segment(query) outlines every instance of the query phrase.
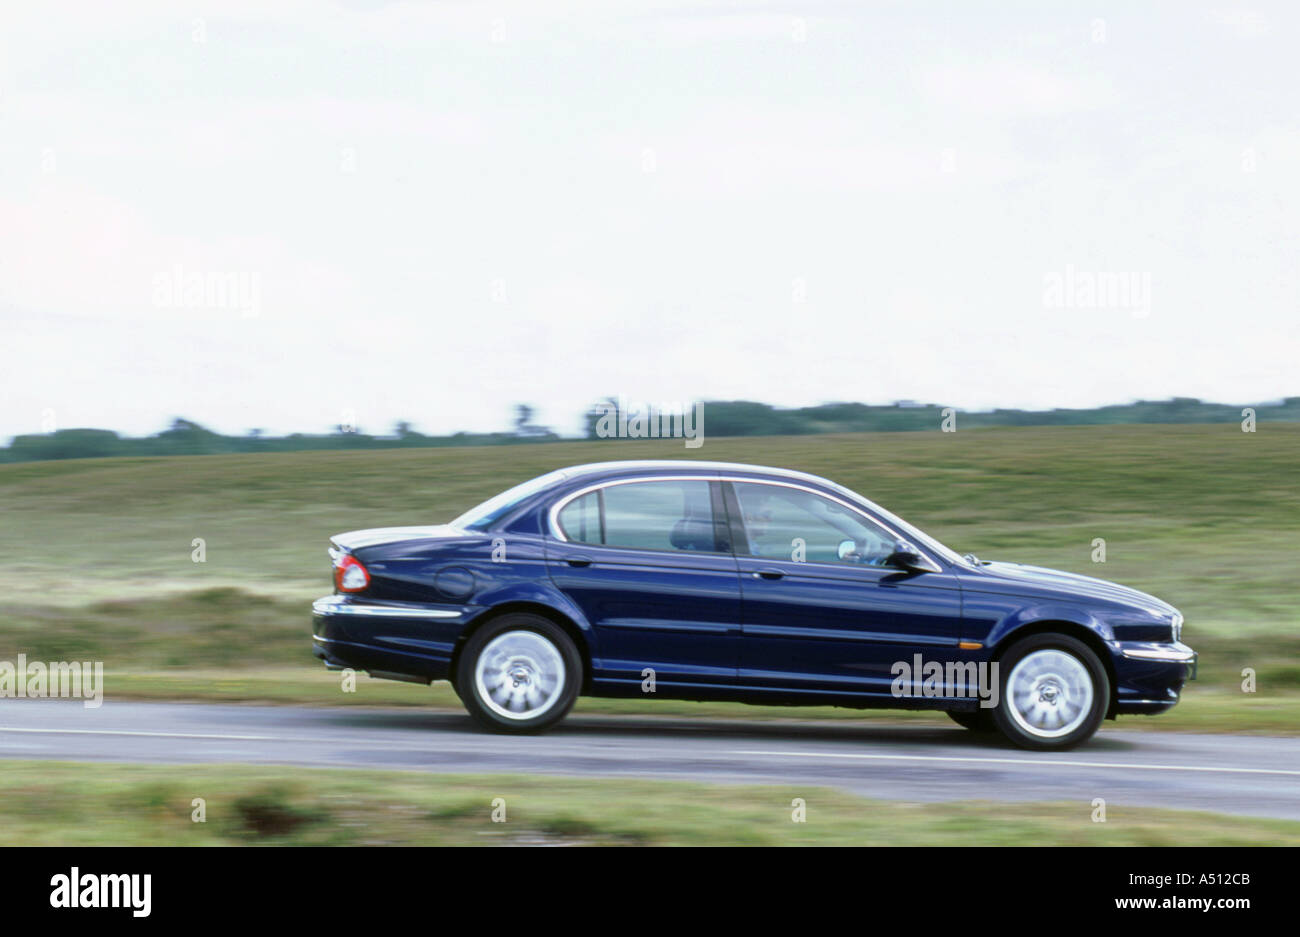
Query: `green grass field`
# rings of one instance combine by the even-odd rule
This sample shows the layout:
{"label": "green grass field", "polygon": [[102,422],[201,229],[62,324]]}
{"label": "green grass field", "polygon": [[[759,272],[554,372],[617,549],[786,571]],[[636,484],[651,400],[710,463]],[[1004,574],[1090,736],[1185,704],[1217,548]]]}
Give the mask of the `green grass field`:
{"label": "green grass field", "polygon": [[[777,845],[1300,845],[1300,822],[1220,816],[1207,813],[1109,806],[1105,822],[1093,822],[1091,803],[885,803],[823,788],[722,786],[660,781],[503,776],[427,775],[416,772],[330,770],[286,775],[285,769],[244,766],[83,765],[9,761],[0,780],[0,846],[39,843],[43,845]],[[805,822],[794,822],[795,798],[803,799]],[[494,802],[503,800],[504,822],[493,822]],[[203,799],[204,822],[195,822],[195,798]]]}
{"label": "green grass field", "polygon": [[[770,464],[816,472],[853,487],[962,551],[1109,578],[1154,593],[1185,611],[1185,639],[1202,652],[1201,679],[1174,714],[1121,724],[1240,731],[1300,732],[1300,632],[1296,614],[1300,552],[1300,424],[1264,423],[1251,435],[1234,424],[1195,426],[1025,427],[933,432],[713,440],[692,451],[666,441],[610,441],[501,447],[64,461],[0,465],[0,572],[8,586],[8,613],[0,623],[0,659],[103,660],[109,673],[107,696],[420,705],[453,703],[448,692],[363,680],[361,693],[345,697],[309,654],[309,600],[329,592],[328,535],[355,528],[445,521],[502,488],[556,467],[588,461],[631,458],[701,458]],[[664,702],[583,701],[578,711],[667,713]],[[774,712],[729,704],[685,705],[681,711],[766,719]],[[1240,692],[1242,667],[1257,670],[1258,696]],[[1106,539],[1107,562],[1091,562],[1094,537]],[[854,718],[937,718],[799,710]],[[191,561],[195,537],[206,542],[206,563]]]}

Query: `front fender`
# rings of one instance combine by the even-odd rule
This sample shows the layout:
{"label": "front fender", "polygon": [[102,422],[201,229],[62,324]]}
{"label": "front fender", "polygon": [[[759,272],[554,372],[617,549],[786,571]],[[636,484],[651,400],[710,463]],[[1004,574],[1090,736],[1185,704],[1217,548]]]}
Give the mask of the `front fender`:
{"label": "front fender", "polygon": [[1111,642],[1115,639],[1111,627],[1102,619],[1084,608],[1066,603],[1038,603],[1005,610],[1001,616],[993,620],[986,633],[981,637],[971,636],[970,640],[979,641],[987,648],[995,647],[1025,628],[1046,622],[1066,622],[1080,626],[1092,632],[1105,642]]}

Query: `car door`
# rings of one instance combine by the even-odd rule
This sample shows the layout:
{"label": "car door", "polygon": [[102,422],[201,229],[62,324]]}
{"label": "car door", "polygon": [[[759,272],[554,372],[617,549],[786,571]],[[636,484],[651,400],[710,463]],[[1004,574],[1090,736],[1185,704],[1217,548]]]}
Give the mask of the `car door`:
{"label": "car door", "polygon": [[954,660],[960,635],[961,595],[956,575],[944,565],[933,564],[942,571],[914,573],[885,564],[899,539],[887,527],[842,500],[793,484],[735,480],[724,487],[725,502],[731,516],[743,601],[742,631],[738,682],[743,685],[787,688],[821,694],[889,694],[897,661],[913,665],[917,653],[925,662]]}
{"label": "car door", "polygon": [[612,482],[562,499],[555,517],[559,529],[547,545],[547,567],[553,583],[584,612],[594,631],[593,667],[595,680],[608,684],[641,685],[649,668],[659,686],[733,685],[738,662],[740,627],[740,590],[736,559],[730,551],[729,534],[718,482],[684,477]]}

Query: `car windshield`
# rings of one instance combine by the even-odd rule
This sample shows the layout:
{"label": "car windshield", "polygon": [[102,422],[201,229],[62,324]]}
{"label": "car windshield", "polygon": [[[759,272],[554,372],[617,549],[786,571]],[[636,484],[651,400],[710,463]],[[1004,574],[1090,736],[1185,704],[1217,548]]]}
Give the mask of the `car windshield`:
{"label": "car windshield", "polygon": [[499,520],[508,514],[524,500],[564,478],[563,471],[554,471],[519,484],[491,498],[472,508],[450,522],[451,526],[463,529],[480,531],[489,529]]}

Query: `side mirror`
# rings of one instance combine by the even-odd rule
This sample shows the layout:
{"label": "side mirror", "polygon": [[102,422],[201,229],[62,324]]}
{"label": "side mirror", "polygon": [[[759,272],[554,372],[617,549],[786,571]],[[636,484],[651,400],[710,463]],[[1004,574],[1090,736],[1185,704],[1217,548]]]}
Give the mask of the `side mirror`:
{"label": "side mirror", "polygon": [[892,566],[910,571],[929,571],[933,568],[921,555],[913,545],[906,541],[901,540],[896,543],[893,553],[886,559],[886,564]]}

